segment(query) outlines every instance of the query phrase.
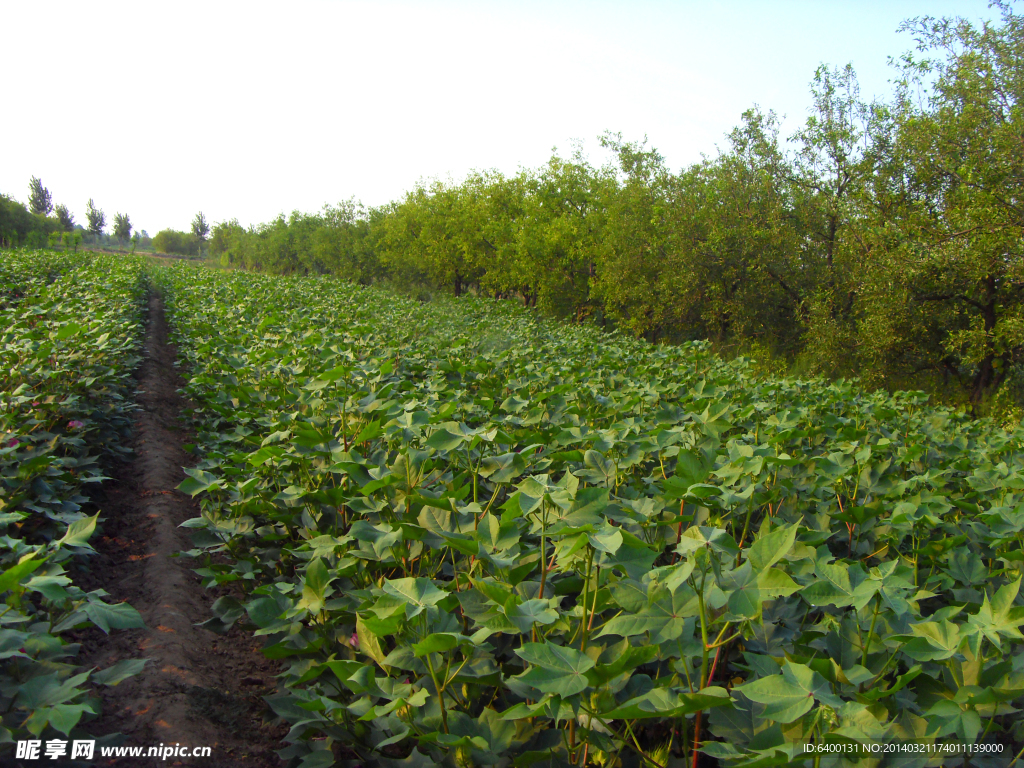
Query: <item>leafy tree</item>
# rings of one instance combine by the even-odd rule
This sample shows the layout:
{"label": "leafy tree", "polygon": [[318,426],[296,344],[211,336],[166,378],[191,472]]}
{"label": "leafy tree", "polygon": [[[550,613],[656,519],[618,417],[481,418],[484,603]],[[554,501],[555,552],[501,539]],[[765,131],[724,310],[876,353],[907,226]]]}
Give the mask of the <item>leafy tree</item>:
{"label": "leafy tree", "polygon": [[73,231],[75,223],[73,215],[66,206],[62,204],[58,204],[55,209],[55,213],[64,231],[69,232]]}
{"label": "leafy tree", "polygon": [[43,186],[40,179],[33,176],[30,181],[29,188],[30,192],[29,199],[29,206],[32,213],[43,215],[47,215],[53,211],[52,197],[50,191]]}
{"label": "leafy tree", "polygon": [[129,240],[131,237],[131,230],[132,228],[129,216],[126,214],[116,213],[114,219],[113,236],[118,240],[122,242]]}
{"label": "leafy tree", "polygon": [[171,253],[188,256],[198,254],[199,241],[193,234],[174,230],[162,230],[153,237],[152,244],[154,250],[160,253]]}
{"label": "leafy tree", "polygon": [[831,373],[838,373],[849,360],[855,326],[858,267],[853,263],[855,251],[849,233],[857,216],[857,199],[869,169],[863,160],[867,139],[868,107],[861,101],[855,72],[850,64],[842,68],[819,67],[812,82],[813,111],[805,125],[792,139],[799,147],[794,160],[794,206],[795,222],[802,244],[799,254],[801,268],[812,273],[813,291],[802,299],[811,367]]}
{"label": "leafy tree", "polygon": [[598,273],[597,293],[604,302],[609,315],[621,326],[652,341],[662,336],[673,323],[679,286],[674,278],[681,277],[673,267],[674,261],[669,253],[671,236],[667,224],[668,202],[672,180],[660,154],[643,143],[622,143],[620,135],[606,134],[601,143],[615,153],[623,180],[616,190],[606,195],[608,222],[602,244]]}
{"label": "leafy tree", "polygon": [[87,211],[88,231],[95,236],[102,235],[106,222],[105,215],[102,209],[97,209],[92,198],[90,198],[87,204]]}
{"label": "leafy tree", "polygon": [[205,242],[210,232],[210,228],[208,223],[204,214],[200,211],[193,220],[191,226],[191,232],[198,242],[200,254],[202,253],[202,246]]}
{"label": "leafy tree", "polygon": [[963,378],[973,403],[980,403],[1003,382],[1012,366],[1024,364],[1024,253],[1021,249],[1024,215],[1020,202],[1020,184],[1024,174],[1024,89],[1020,75],[1024,68],[1024,18],[1001,3],[1002,25],[987,22],[979,28],[962,19],[914,19],[903,25],[916,36],[921,60],[909,53],[902,61],[907,86],[922,88],[931,81],[930,98],[918,104],[906,96],[898,116],[894,153],[904,162],[903,177],[912,179],[887,223],[899,236],[878,261],[904,296],[903,315],[916,318],[916,336],[903,341],[924,346],[926,362]]}

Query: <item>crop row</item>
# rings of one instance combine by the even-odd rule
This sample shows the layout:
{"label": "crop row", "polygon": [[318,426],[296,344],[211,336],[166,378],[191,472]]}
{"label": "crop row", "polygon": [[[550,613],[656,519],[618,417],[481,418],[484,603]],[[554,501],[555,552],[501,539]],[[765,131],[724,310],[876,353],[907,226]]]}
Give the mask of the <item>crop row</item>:
{"label": "crop row", "polygon": [[[978,743],[1002,760],[1024,737],[1016,714],[1024,699],[1024,599],[1019,593],[1024,541],[1024,437],[928,404],[922,393],[868,393],[851,383],[757,378],[743,361],[721,362],[701,344],[657,347],[584,327],[545,323],[508,304],[470,298],[424,304],[328,279],[287,279],[181,267],[158,272],[193,399],[199,462],[181,488],[202,498],[202,517],[189,522],[206,584],[234,584],[242,590],[217,602],[211,629],[242,622],[266,640],[265,654],[284,663],[281,688],[268,702],[291,729],[283,756],[306,768],[331,765],[340,754],[376,765],[474,764],[679,765],[698,749],[727,765],[838,764],[836,756],[803,754],[804,743]],[[900,765],[939,764],[925,755]]]}
{"label": "crop row", "polygon": [[104,630],[141,626],[141,616],[127,604],[108,604],[102,590],[86,592],[72,583],[74,557],[92,553],[88,542],[99,516],[86,514],[88,486],[103,481],[101,458],[120,455],[130,420],[133,370],[138,362],[146,286],[141,261],[35,252],[0,252],[0,267],[8,300],[0,308],[0,479],[0,664],[0,744],[21,738],[69,736],[82,719],[98,715],[98,703],[89,690],[90,684],[115,684],[141,667],[143,661],[129,660],[98,672],[76,668],[74,660],[80,646],[61,637],[71,629],[92,625]]}

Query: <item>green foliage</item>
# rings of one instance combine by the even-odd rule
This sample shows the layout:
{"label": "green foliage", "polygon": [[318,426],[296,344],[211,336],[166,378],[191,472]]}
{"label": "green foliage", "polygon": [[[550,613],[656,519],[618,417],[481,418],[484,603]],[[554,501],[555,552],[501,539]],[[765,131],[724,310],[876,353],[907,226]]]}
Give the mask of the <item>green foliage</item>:
{"label": "green foliage", "polygon": [[426,304],[336,280],[205,272],[182,265],[157,271],[188,380],[199,462],[181,488],[200,499],[202,516],[187,522],[206,585],[235,585],[241,596],[220,599],[208,627],[221,632],[237,622],[264,639],[266,655],[283,663],[279,689],[267,702],[290,730],[282,758],[327,765],[338,741],[365,763],[665,765],[692,760],[695,747],[726,765],[819,764],[804,743],[979,743],[1005,757],[1024,746],[1017,719],[1024,696],[1021,662],[1024,433],[928,404],[922,392],[869,393],[849,383],[753,377],[746,360],[721,361],[702,342],[662,347],[587,327],[546,322],[513,305],[466,296]]}
{"label": "green foliage", "polygon": [[1,251],[0,258],[3,292],[0,302],[0,479],[0,646],[0,749],[10,749],[12,739],[81,737],[88,733],[87,723],[100,713],[92,685],[114,685],[140,669],[145,660],[127,660],[102,671],[77,669],[73,661],[80,645],[64,641],[62,633],[91,624],[104,632],[143,625],[138,612],[127,604],[107,604],[103,590],[86,592],[71,582],[80,565],[71,558],[88,556],[99,516],[84,513],[86,486],[105,480],[100,460],[123,451],[124,436],[130,424],[131,373],[138,361],[145,288],[140,262],[49,253]]}
{"label": "green foliage", "polygon": [[889,102],[862,100],[853,66],[818,68],[811,83],[812,111],[801,128],[785,141],[774,113],[748,110],[720,153],[673,174],[655,149],[607,133],[601,140],[614,162],[595,169],[577,149],[568,159],[555,153],[546,165],[507,176],[494,171],[470,173],[462,182],[423,182],[397,202],[367,211],[350,204],[315,215],[297,213],[247,231],[231,222],[216,227],[211,251],[226,265],[278,274],[332,274],[361,285],[383,280],[406,293],[426,297],[438,290],[516,299],[553,317],[592,321],[654,341],[712,340],[720,352],[767,349],[775,361],[834,378],[856,376],[872,386],[927,388],[948,401],[969,403],[976,414],[1024,367],[1020,242],[1022,227],[1018,182],[1024,172],[1019,75],[1024,54],[1024,22],[1006,5],[999,5],[1002,20],[978,28],[965,21],[924,19],[906,23],[922,53],[904,56],[895,93]]}
{"label": "green foliage", "polygon": [[116,213],[114,218],[113,237],[119,241],[123,242],[128,241],[131,237],[132,224],[127,214]]}
{"label": "green foliage", "polygon": [[58,204],[55,209],[55,214],[61,226],[65,232],[73,232],[75,227],[74,216],[64,204]]}
{"label": "green foliage", "polygon": [[105,214],[101,209],[97,209],[92,198],[90,198],[87,204],[87,211],[88,231],[95,236],[102,236],[106,221]]}
{"label": "green foliage", "polygon": [[193,234],[169,229],[165,229],[157,233],[152,240],[152,246],[155,251],[160,253],[175,254],[186,256],[197,256],[200,252],[200,242]]}
{"label": "green foliage", "polygon": [[22,245],[43,248],[47,247],[49,234],[60,229],[60,223],[55,219],[30,213],[24,205],[9,197],[0,194],[0,244],[9,246]]}
{"label": "green foliage", "polygon": [[29,208],[33,214],[45,216],[53,211],[52,197],[50,192],[42,184],[39,178],[33,176],[30,181],[29,188],[30,192],[29,201]]}

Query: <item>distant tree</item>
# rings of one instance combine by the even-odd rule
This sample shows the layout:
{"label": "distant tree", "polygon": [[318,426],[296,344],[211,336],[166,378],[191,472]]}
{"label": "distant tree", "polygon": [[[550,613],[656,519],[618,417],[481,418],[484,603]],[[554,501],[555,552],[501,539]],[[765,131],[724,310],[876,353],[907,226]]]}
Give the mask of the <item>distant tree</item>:
{"label": "distant tree", "polygon": [[69,232],[73,231],[75,223],[73,215],[64,204],[60,204],[56,206],[55,211],[57,217],[64,231]]}
{"label": "distant tree", "polygon": [[116,213],[114,219],[113,234],[116,239],[123,242],[131,239],[131,224],[129,216],[126,214]]}
{"label": "distant tree", "polygon": [[97,236],[101,235],[106,224],[105,214],[101,209],[96,209],[93,199],[90,198],[87,205],[88,231]]}
{"label": "distant tree", "polygon": [[192,233],[199,242],[200,256],[202,252],[202,245],[208,237],[210,231],[210,227],[204,214],[200,211],[193,220],[191,227]]}
{"label": "distant tree", "polygon": [[47,215],[53,211],[52,197],[50,192],[42,184],[40,179],[33,176],[30,181],[30,189],[29,204],[31,212],[36,214]]}
{"label": "distant tree", "polygon": [[192,233],[173,230],[162,230],[156,234],[152,240],[152,248],[159,253],[172,253],[187,256],[197,254],[199,249],[199,239]]}

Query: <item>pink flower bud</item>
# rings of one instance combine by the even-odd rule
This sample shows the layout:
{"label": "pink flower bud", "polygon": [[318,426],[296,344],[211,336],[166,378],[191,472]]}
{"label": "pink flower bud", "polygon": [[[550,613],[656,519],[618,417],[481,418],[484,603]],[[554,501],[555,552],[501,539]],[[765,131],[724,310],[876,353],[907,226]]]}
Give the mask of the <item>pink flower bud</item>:
{"label": "pink flower bud", "polygon": [[83,422],[76,420],[71,420],[68,424],[69,429],[74,429],[79,428],[84,426]]}

